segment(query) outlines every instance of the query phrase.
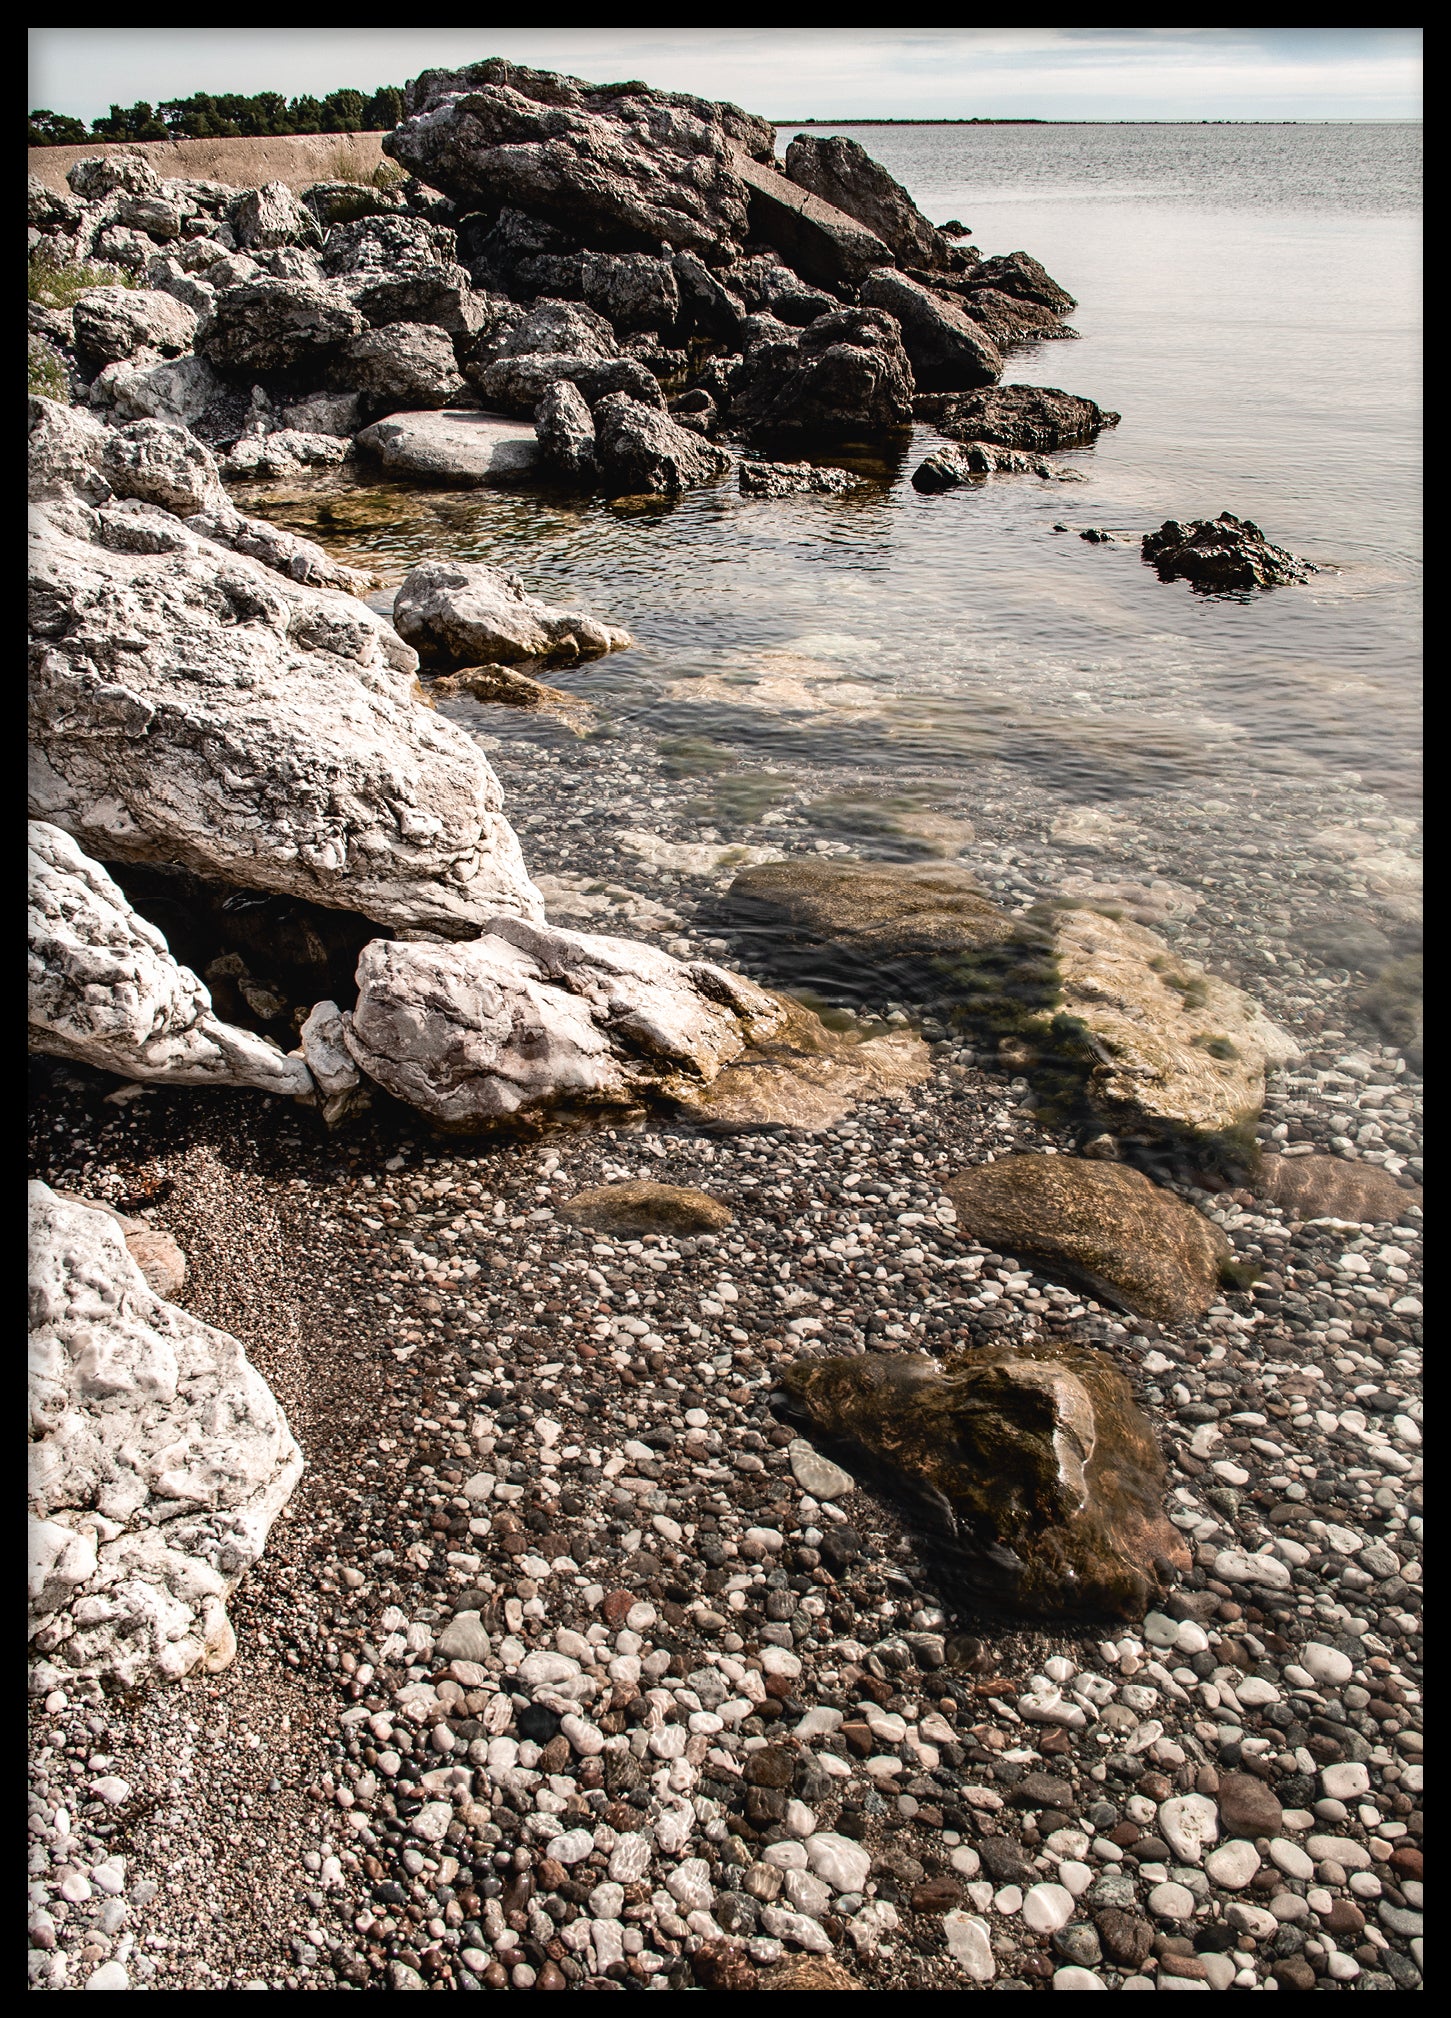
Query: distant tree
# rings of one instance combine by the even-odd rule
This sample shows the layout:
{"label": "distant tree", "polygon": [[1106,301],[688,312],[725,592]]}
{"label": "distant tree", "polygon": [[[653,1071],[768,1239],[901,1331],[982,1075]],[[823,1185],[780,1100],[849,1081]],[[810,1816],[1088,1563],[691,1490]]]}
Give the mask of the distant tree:
{"label": "distant tree", "polygon": [[329,94],[322,102],[323,131],[356,132],[361,128],[365,102],[361,92],[351,89],[340,89]]}
{"label": "distant tree", "polygon": [[367,95],[353,88],[340,88],[321,99],[307,94],[289,101],[281,92],[197,94],[164,102],[155,108],[143,100],[128,108],[113,104],[107,117],[92,121],[89,131],[83,121],[42,109],[29,114],[29,146],[80,143],[92,138],[109,141],[242,137],[390,130],[403,118],[402,92],[397,87],[381,87]]}
{"label": "distant tree", "polygon": [[28,147],[78,143],[86,141],[89,137],[85,122],[68,115],[61,115],[47,109],[37,109],[30,113],[28,123]]}
{"label": "distant tree", "polygon": [[381,87],[372,93],[366,104],[362,124],[363,130],[371,131],[390,130],[401,122],[403,115],[403,99],[401,90],[394,87]]}
{"label": "distant tree", "polygon": [[110,141],[139,141],[164,140],[169,137],[167,128],[147,101],[137,101],[129,110],[113,103],[108,116],[91,121],[91,134],[100,139]]}

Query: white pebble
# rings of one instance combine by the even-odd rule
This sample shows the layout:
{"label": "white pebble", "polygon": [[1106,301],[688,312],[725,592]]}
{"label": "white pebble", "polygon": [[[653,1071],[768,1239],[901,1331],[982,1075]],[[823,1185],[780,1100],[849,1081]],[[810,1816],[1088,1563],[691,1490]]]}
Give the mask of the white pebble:
{"label": "white pebble", "polygon": [[996,1968],[988,1926],[984,1920],[955,1909],[944,1917],[943,1930],[950,1955],[971,1981],[986,1983],[994,1980]]}
{"label": "white pebble", "polygon": [[1074,1904],[1073,1894],[1062,1884],[1046,1882],[1033,1885],[1024,1896],[1021,1910],[1024,1921],[1038,1933],[1051,1934],[1064,1927],[1072,1916]]}

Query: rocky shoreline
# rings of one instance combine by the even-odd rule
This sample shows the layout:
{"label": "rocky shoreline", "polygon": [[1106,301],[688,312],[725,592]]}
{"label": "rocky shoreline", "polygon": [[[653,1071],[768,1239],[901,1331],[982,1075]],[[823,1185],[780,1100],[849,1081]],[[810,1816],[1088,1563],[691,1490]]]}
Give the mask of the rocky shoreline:
{"label": "rocky shoreline", "polygon": [[[631,738],[478,743],[446,703],[464,692],[565,719],[575,698],[537,676],[629,645],[613,614],[554,607],[494,566],[420,564],[379,616],[367,572],[237,506],[225,485],[381,456],[396,476],[650,498],[739,471],[744,494],[850,486],[816,459],[873,428],[938,427],[918,488],[1071,472],[1044,459],[1119,419],[1067,393],[998,384],[1006,348],[1060,334],[1072,301],[1026,253],[988,259],[931,224],[855,142],[802,135],[777,163],[772,128],[731,106],[491,64],[416,79],[387,150],[416,178],[397,191],[162,183],[139,156],[76,163],[69,198],[32,186],[33,258],[120,270],[30,318],[55,395],[32,400],[32,1499],[31,1986],[41,1988],[1417,1988],[1421,1980],[1419,1045],[1397,995],[1371,1044],[1336,1025],[1334,984],[1246,959],[1240,930],[1266,910],[1252,873],[1221,934],[1169,837],[1141,883],[1106,882],[1089,834],[1019,835],[1006,793],[996,882],[807,844],[794,810],[725,812],[702,841],[693,784]],[[1144,559],[1215,594],[1303,580],[1306,567],[1229,514],[1145,538]]]}

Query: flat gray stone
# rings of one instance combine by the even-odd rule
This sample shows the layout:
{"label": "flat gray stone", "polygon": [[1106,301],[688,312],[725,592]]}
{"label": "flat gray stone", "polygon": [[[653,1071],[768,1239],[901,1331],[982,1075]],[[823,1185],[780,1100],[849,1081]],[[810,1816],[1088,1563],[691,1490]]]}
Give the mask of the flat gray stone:
{"label": "flat gray stone", "polygon": [[364,428],[355,438],[359,448],[377,457],[389,473],[462,486],[481,486],[510,480],[531,471],[537,460],[538,442],[532,423],[474,410],[445,409],[394,413]]}
{"label": "flat gray stone", "polygon": [[855,1479],[840,1466],[822,1456],[806,1441],[799,1439],[790,1445],[788,1454],[793,1474],[802,1491],[822,1501],[830,1501],[855,1488]]}

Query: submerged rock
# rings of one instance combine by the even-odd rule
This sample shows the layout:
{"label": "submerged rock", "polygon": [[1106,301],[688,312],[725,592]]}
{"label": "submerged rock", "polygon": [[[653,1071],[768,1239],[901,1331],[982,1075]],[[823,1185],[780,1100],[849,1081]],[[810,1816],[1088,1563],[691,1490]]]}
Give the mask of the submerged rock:
{"label": "submerged rock", "polygon": [[744,495],[774,498],[805,493],[841,496],[861,487],[863,480],[846,470],[820,467],[805,462],[785,463],[746,460],[739,467],[739,488]]}
{"label": "submerged rock", "polygon": [[861,302],[892,314],[901,326],[902,342],[911,364],[916,386],[925,392],[967,389],[993,384],[1001,375],[1004,360],[989,335],[951,296],[939,294],[902,274],[884,268],[870,274],[861,287]]}
{"label": "submerged rock", "polygon": [[1154,566],[1162,579],[1183,578],[1203,590],[1235,591],[1305,582],[1318,568],[1269,542],[1256,524],[1222,512],[1217,519],[1189,522],[1166,521],[1157,532],[1143,535],[1142,557]]}
{"label": "submerged rock", "polygon": [[751,345],[731,380],[731,423],[748,432],[761,434],[824,433],[855,435],[910,425],[914,380],[895,317],[877,309],[850,308],[822,316],[806,330],[773,335]]}
{"label": "submerged rock", "polygon": [[773,1027],[754,1026],[750,1046],[707,1086],[676,1091],[675,1103],[700,1124],[730,1131],[777,1127],[812,1133],[832,1127],[860,1101],[882,1100],[922,1082],[931,1074],[929,1047],[908,1030],[871,1038],[832,1030],[811,1011],[786,995],[771,995],[780,1017]]}
{"label": "submerged rock", "polygon": [[431,697],[448,698],[464,695],[485,703],[537,709],[589,711],[588,703],[568,691],[537,680],[513,666],[490,664],[461,668],[432,682],[429,691]]}
{"label": "submerged rock", "polygon": [[447,409],[439,411],[393,413],[363,428],[356,437],[357,449],[377,458],[388,474],[463,487],[475,487],[520,478],[535,466],[539,446],[532,426],[496,413]]}
{"label": "submerged rock", "polygon": [[161,932],[136,913],[112,878],[65,833],[45,822],[30,822],[28,850],[28,1044],[31,1051],[72,1059],[135,1080],[219,1086],[247,1086],[290,1097],[311,1094],[312,1078],[300,1060],[286,1056],[251,1031],[224,1023],[213,1012],[211,995],[195,974],[174,959]]}
{"label": "submerged rock", "polygon": [[1240,990],[1176,955],[1147,928],[1081,908],[1057,912],[1053,924],[1053,950],[1061,986],[1060,1024],[1069,1043],[1074,1024],[1083,1029],[1093,1058],[1085,1091],[1090,1106],[1110,1130],[1128,1139],[1172,1137],[1247,1146],[1247,1132],[1263,1106],[1266,1067],[1284,1065],[1299,1055],[1297,1046]]}
{"label": "submerged rock", "polygon": [[1045,1271],[1131,1313],[1165,1323],[1180,1323],[1201,1316],[1220,1295],[1220,1265],[1230,1254],[1229,1242],[1211,1222],[1139,1172],[1117,1164],[1062,1155],[1022,1154],[1000,1157],[947,1181],[943,1187],[956,1206],[962,1231],[991,1248],[1035,1261]]}
{"label": "submerged rock", "polygon": [[1189,1551],[1162,1509],[1167,1473],[1149,1424],[1134,1404],[1128,1383],[1106,1355],[1077,1346],[1026,1342],[972,1348],[941,1362],[921,1354],[800,1360],[784,1369],[781,1385],[818,1428],[857,1447],[877,1463],[890,1489],[905,1491],[966,1590],[979,1601],[1040,1616],[1104,1615],[1136,1621],[1158,1600],[1175,1572],[1190,1568]]}
{"label": "submerged rock", "polygon": [[600,1185],[577,1194],[559,1208],[561,1216],[573,1223],[612,1233],[639,1235],[653,1232],[682,1236],[718,1231],[734,1223],[735,1215],[724,1203],[699,1189],[643,1180],[631,1180]]}
{"label": "submerged rock", "polygon": [[1009,384],[964,394],[921,394],[912,405],[917,417],[931,422],[944,434],[960,442],[987,442],[1010,448],[1034,451],[1050,451],[1092,443],[1103,428],[1118,424],[1119,414],[1099,408],[1094,402],[1054,388]]}
{"label": "submerged rock", "polygon": [[1264,1155],[1253,1181],[1255,1192],[1300,1218],[1335,1218],[1358,1223],[1395,1222],[1409,1207],[1421,1204],[1421,1187],[1402,1187],[1390,1172],[1377,1166],[1326,1155],[1313,1154],[1301,1157]]}
{"label": "submerged rock", "polygon": [[375,941],[359,957],[357,1007],[345,1023],[347,1046],[366,1075],[445,1126],[469,1128],[562,1106],[632,1105],[647,1096],[669,1096],[709,1082],[745,1048],[749,1030],[769,1031],[782,1020],[776,1001],[751,984],[706,963],[683,965],[648,945],[498,918],[488,921],[482,936],[464,945]]}
{"label": "submerged rock", "polygon": [[844,135],[802,134],[795,135],[786,149],[785,172],[790,180],[856,219],[884,242],[901,265],[928,268],[950,268],[964,263],[956,248],[919,210],[908,193],[856,140]]}
{"label": "submerged rock", "polygon": [[399,634],[427,663],[478,666],[482,661],[503,664],[525,660],[550,660],[568,664],[626,647],[632,642],[628,631],[603,623],[583,611],[555,609],[527,593],[518,575],[479,564],[428,562],[412,569],[396,593],[392,620]]}
{"label": "submerged rock", "polygon": [[237,1646],[225,1604],[238,1579],[260,1558],[270,1527],[302,1474],[303,1459],[277,1401],[236,1340],[154,1296],[112,1215],[62,1200],[42,1182],[30,1185],[30,1641],[37,1655],[30,1688],[41,1695],[85,1677],[134,1688],[228,1666]]}
{"label": "submerged rock", "polygon": [[734,920],[757,939],[768,957],[832,999],[880,999],[884,994],[946,1001],[976,1023],[1020,1043],[1054,1098],[1090,1112],[1102,1126],[1135,1141],[1177,1137],[1217,1154],[1226,1145],[1248,1154],[1245,1132],[1263,1106],[1265,1069],[1298,1055],[1295,1045],[1241,991],[1173,955],[1161,939],[1139,926],[1082,908],[1046,907],[1024,917],[1010,916],[989,900],[968,872],[955,866],[865,864],[794,859],[743,869],[726,899]]}

